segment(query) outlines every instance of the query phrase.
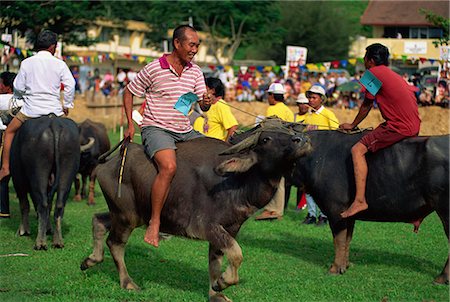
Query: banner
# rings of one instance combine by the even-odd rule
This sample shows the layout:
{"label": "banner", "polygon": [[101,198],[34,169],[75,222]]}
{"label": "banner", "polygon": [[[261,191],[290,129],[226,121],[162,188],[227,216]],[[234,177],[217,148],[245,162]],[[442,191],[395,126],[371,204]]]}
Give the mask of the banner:
{"label": "banner", "polygon": [[[302,66],[306,65],[307,55],[307,48],[298,46],[287,46],[286,49],[286,65],[288,70],[292,68],[296,69],[300,66]],[[289,77],[288,76],[288,72],[285,73],[285,78]]]}

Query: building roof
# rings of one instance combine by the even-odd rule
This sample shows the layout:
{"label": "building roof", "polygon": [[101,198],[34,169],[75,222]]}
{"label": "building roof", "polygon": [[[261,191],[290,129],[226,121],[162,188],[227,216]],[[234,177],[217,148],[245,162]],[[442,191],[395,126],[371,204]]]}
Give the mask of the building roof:
{"label": "building roof", "polygon": [[424,14],[419,13],[421,8],[447,18],[449,17],[449,1],[445,0],[433,1],[429,0],[415,1],[402,1],[396,0],[392,1],[378,0],[371,0],[361,18],[361,24],[365,25],[380,26],[432,26],[433,24],[427,21]]}

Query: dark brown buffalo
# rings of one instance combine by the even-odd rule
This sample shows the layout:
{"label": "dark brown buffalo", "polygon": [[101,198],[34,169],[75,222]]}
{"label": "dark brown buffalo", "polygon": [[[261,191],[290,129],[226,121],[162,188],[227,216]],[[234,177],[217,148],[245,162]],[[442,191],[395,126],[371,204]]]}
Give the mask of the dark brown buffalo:
{"label": "dark brown buffalo", "polygon": [[30,207],[27,196],[29,193],[37,212],[39,224],[35,246],[36,250],[47,249],[46,233],[51,232],[50,213],[55,192],[57,196],[54,209],[54,217],[55,229],[53,235],[53,247],[60,248],[64,247],[61,228],[65,205],[79,165],[80,155],[79,133],[76,123],[70,119],[51,115],[37,118],[26,121],[16,134],[14,138],[11,150],[11,175],[20,204],[22,220],[18,231],[19,235],[30,235],[29,216]]}
{"label": "dark brown buffalo", "polygon": [[90,148],[88,148],[81,152],[80,165],[78,173],[81,177],[81,190],[80,187],[80,180],[77,174],[75,181],[75,192],[74,201],[80,201],[87,197],[86,192],[86,186],[88,176],[89,178],[89,189],[88,204],[91,205],[95,204],[94,196],[95,180],[96,180],[95,169],[98,164],[98,159],[100,155],[106,153],[110,148],[110,142],[106,128],[103,124],[91,121],[92,120],[88,119],[78,125],[80,133],[80,144],[83,145],[87,144],[91,141],[92,143]]}
{"label": "dark brown buffalo", "polygon": [[[209,296],[212,301],[229,301],[220,291],[239,282],[238,269],[243,259],[241,249],[235,238],[241,226],[253,213],[267,204],[275,193],[281,176],[290,169],[293,161],[309,149],[309,144],[303,135],[265,129],[233,147],[221,141],[209,138],[200,138],[177,145],[177,171],[161,215],[161,232],[209,241],[209,271],[210,281]],[[95,215],[93,221],[94,252],[82,262],[81,269],[85,270],[103,261],[104,253],[103,242],[105,233],[109,232],[107,243],[119,273],[121,287],[127,289],[139,289],[128,274],[124,260],[124,248],[133,229],[143,225],[148,225],[151,211],[150,195],[151,191],[150,186],[156,174],[155,167],[145,154],[142,146],[131,143],[128,148],[123,175],[121,198],[117,198],[119,171],[121,157],[117,156],[105,163],[98,166],[98,179],[109,208],[109,212]],[[220,272],[223,255],[227,257],[229,265],[225,272]],[[218,155],[224,152],[231,155]]]}
{"label": "dark brown buffalo", "polygon": [[[364,133],[350,135],[335,131],[309,131],[313,152],[296,160],[292,183],[303,188],[307,192],[311,194],[319,207],[328,217],[334,240],[335,258],[329,272],[333,274],[343,274],[349,266],[350,243],[352,239],[355,220],[412,223],[416,232],[422,220],[430,214],[436,212],[442,223],[448,241],[449,229],[449,135],[441,136],[419,137],[406,139],[387,148],[367,155],[368,171],[366,198],[369,205],[368,210],[359,213],[353,217],[346,219],[341,218],[340,213],[349,207],[355,196],[355,185],[351,151],[352,146],[361,138]],[[435,278],[435,282],[441,284],[449,283],[449,264],[448,259],[441,273]]]}

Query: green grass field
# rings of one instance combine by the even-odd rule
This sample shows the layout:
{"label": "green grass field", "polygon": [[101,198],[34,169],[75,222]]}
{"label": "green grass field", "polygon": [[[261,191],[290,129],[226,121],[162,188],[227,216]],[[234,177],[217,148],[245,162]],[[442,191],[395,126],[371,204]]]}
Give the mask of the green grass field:
{"label": "green grass field", "polygon": [[[307,211],[298,212],[294,210],[294,191],[283,220],[271,222],[262,221],[258,222],[251,218],[244,224],[237,238],[243,250],[244,259],[240,272],[240,284],[223,291],[233,301],[449,301],[449,287],[433,285],[433,278],[440,273],[449,251],[444,231],[437,215],[431,214],[423,223],[418,234],[413,233],[413,226],[408,224],[357,222],[351,250],[352,267],[343,276],[331,276],[326,273],[334,255],[332,237],[329,227],[306,226],[301,223]],[[15,233],[20,222],[19,206],[13,190],[11,190],[11,219],[0,219],[0,301],[206,301],[208,293],[208,243],[175,237],[162,241],[158,249],[152,248],[143,242],[144,228],[139,228],[134,231],[127,245],[125,257],[129,274],[143,290],[136,292],[122,290],[114,263],[107,249],[104,262],[84,272],[79,269],[80,263],[92,250],[91,218],[94,213],[106,211],[107,207],[97,184],[96,191],[96,206],[88,207],[85,202],[74,202],[71,195],[67,204],[63,224],[64,250],[33,251],[33,247],[37,229],[37,222],[32,211],[31,222],[32,237],[16,237]],[[28,255],[6,257],[2,255],[22,252]],[[115,134],[112,138],[112,145],[118,142]]]}

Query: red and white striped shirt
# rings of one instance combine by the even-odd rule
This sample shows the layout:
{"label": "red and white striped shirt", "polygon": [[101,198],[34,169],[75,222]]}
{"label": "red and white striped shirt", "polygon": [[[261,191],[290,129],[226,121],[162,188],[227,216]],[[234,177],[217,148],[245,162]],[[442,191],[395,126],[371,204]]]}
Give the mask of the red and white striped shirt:
{"label": "red and white striped shirt", "polygon": [[175,104],[181,95],[190,92],[195,93],[201,100],[206,90],[205,79],[199,66],[193,63],[188,63],[184,68],[180,77],[168,62],[166,53],[162,57],[147,64],[127,86],[131,93],[136,96],[145,98],[146,103],[141,127],[154,126],[162,128],[178,133],[185,133],[193,130],[188,117],[174,108]]}

